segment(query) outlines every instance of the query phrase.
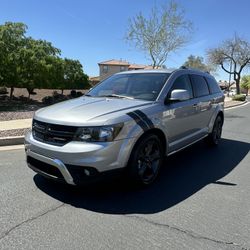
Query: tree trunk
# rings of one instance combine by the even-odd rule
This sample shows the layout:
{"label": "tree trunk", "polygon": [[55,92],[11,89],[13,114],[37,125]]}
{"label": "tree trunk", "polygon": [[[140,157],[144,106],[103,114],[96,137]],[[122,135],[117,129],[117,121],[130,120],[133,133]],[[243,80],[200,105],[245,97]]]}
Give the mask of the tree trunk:
{"label": "tree trunk", "polygon": [[28,92],[28,99],[30,99],[30,95],[33,93],[34,89],[35,88],[26,88]]}
{"label": "tree trunk", "polygon": [[240,94],[240,79],[239,76],[236,80],[236,94]]}
{"label": "tree trunk", "polygon": [[64,90],[64,89],[61,89],[61,93],[63,96]]}
{"label": "tree trunk", "polygon": [[10,99],[12,99],[14,90],[14,88],[15,87],[11,86],[10,95]]}

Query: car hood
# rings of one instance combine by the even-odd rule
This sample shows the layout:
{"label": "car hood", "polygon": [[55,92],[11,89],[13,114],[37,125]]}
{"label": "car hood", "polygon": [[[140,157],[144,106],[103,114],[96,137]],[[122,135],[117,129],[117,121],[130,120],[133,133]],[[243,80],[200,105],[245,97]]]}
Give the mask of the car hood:
{"label": "car hood", "polygon": [[78,125],[93,124],[98,123],[102,124],[109,119],[117,117],[117,113],[124,114],[128,112],[128,110],[132,110],[139,107],[152,104],[152,102],[140,100],[135,100],[111,98],[105,98],[83,97],[59,103],[39,110],[35,113],[34,118],[45,122],[57,124],[72,125]]}

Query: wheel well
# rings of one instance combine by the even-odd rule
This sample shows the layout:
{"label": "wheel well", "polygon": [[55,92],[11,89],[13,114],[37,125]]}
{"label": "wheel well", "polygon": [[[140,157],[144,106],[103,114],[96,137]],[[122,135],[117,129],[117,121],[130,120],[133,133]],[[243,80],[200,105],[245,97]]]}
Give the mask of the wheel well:
{"label": "wheel well", "polygon": [[219,111],[218,115],[216,116],[220,116],[222,119],[222,123],[224,123],[224,115],[222,111]]}
{"label": "wheel well", "polygon": [[157,135],[157,136],[160,140],[162,143],[164,150],[165,153],[166,151],[167,143],[165,135],[160,129],[156,128],[153,128],[146,131],[146,132],[142,134],[140,138],[137,140],[136,144],[144,137],[149,134],[153,134]]}

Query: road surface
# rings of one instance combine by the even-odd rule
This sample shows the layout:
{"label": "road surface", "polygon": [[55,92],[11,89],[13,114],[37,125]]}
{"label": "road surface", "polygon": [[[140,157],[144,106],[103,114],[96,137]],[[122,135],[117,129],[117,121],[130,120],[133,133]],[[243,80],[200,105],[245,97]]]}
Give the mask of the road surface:
{"label": "road surface", "polygon": [[50,182],[37,175],[26,167],[24,149],[4,151],[0,151],[0,249],[150,249],[238,249],[243,250],[250,249],[250,105],[226,111],[223,138],[219,147],[211,149],[204,142],[200,142],[193,146],[168,158],[160,177],[154,185],[145,189],[133,189],[117,181],[109,184],[76,189]]}

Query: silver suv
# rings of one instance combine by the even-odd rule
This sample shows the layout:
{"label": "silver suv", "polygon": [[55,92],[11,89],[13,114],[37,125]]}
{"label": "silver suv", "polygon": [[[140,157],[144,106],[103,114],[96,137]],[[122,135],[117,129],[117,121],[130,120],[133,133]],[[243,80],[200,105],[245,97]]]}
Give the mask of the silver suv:
{"label": "silver suv", "polygon": [[172,71],[163,70],[137,71],[129,71],[116,74],[103,81],[92,89],[83,97],[63,102],[38,110],[35,114],[33,120],[32,131],[28,132],[25,138],[25,146],[28,166],[35,171],[43,176],[62,181],[74,185],[93,181],[113,173],[126,172],[131,180],[144,185],[150,184],[156,179],[165,156],[172,154],[204,138],[211,145],[217,145],[220,140],[224,118],[224,96],[217,83],[210,74],[190,69],[179,69]]}

